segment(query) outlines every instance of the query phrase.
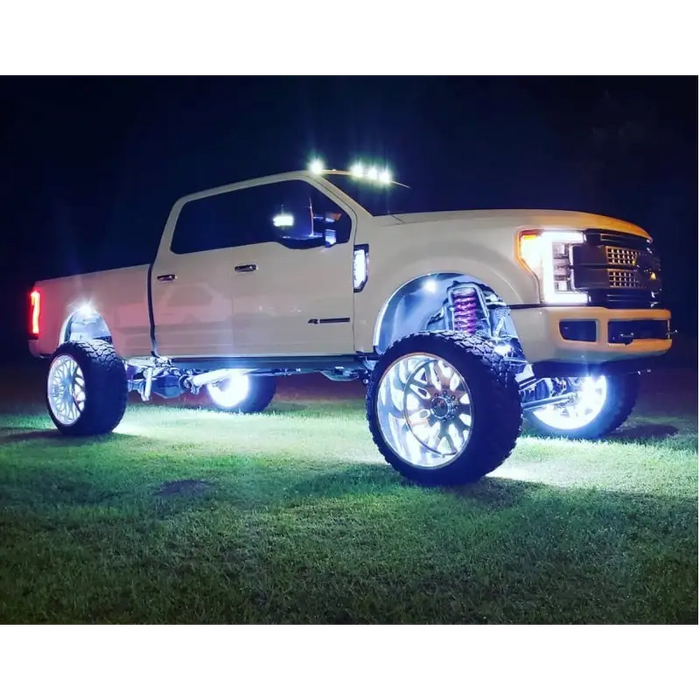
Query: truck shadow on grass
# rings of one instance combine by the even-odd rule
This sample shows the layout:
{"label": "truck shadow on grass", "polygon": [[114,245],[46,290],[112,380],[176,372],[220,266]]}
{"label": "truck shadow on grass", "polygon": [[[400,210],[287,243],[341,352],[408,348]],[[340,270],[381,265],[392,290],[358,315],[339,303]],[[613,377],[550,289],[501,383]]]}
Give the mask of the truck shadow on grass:
{"label": "truck shadow on grass", "polygon": [[605,439],[609,442],[643,444],[652,444],[656,442],[662,442],[666,448],[673,445],[673,441],[666,441],[666,438],[677,436],[680,432],[679,428],[673,425],[672,424],[647,424],[627,427],[623,427]]}
{"label": "truck shadow on grass", "polygon": [[425,486],[414,483],[394,472],[387,464],[363,463],[331,471],[321,470],[320,463],[314,466],[319,470],[306,477],[295,479],[271,505],[289,507],[315,497],[330,499],[353,497],[392,495],[399,497],[420,498],[432,495],[439,497],[450,496],[462,501],[476,503],[495,508],[505,508],[515,506],[534,491],[550,487],[546,484],[508,479],[487,477],[473,483],[459,486]]}
{"label": "truck shadow on grass", "polygon": [[48,446],[79,446],[89,444],[111,444],[116,442],[144,440],[142,437],[119,433],[110,433],[105,435],[78,437],[68,437],[63,435],[57,430],[53,429],[25,430],[19,427],[2,427],[0,431],[0,444],[16,444],[16,443],[45,441]]}
{"label": "truck shadow on grass", "polygon": [[[655,445],[674,450],[682,450],[687,449],[693,444],[697,452],[697,440],[695,436],[682,431],[676,426],[664,423],[645,423],[645,424],[622,427],[615,432],[602,438],[583,441],[591,444],[602,445],[608,443],[627,445],[644,445],[651,446]],[[538,439],[544,441],[554,441],[565,440],[565,438],[543,436],[528,427],[524,426],[521,436]],[[680,438],[675,440],[670,438]]]}
{"label": "truck shadow on grass", "polygon": [[[312,417],[324,415],[342,405],[337,401],[320,402],[315,400],[307,401],[275,401],[263,412],[255,415],[273,416],[304,413]],[[160,404],[153,404],[184,411],[214,413],[226,415],[241,415],[234,411],[227,411],[219,408],[212,403],[198,403],[183,401],[174,406],[164,401]],[[362,409],[365,405],[356,402],[351,408]]]}

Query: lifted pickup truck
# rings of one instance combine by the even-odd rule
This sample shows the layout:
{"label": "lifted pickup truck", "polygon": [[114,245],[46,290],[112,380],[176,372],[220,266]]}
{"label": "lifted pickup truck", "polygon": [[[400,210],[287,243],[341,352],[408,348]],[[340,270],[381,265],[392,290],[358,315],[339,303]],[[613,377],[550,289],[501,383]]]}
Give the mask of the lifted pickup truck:
{"label": "lifted pickup truck", "polygon": [[274,397],[276,376],[318,371],[334,381],[359,379],[367,384],[367,416],[372,435],[383,457],[403,475],[423,484],[472,482],[498,467],[510,455],[521,429],[522,413],[542,434],[597,439],[623,424],[636,400],[639,373],[670,348],[669,311],[660,307],[661,271],[648,233],[633,224],[602,216],[568,211],[511,210],[394,214],[411,191],[375,168],[334,171],[313,169],[243,182],[185,196],[170,211],[155,260],[151,264],[37,282],[30,296],[30,351],[50,360],[46,392],[49,414],[60,431],[70,436],[111,432],[123,418],[129,390],[148,400],[153,393],[166,398],[205,389],[220,408],[245,412],[262,411]]}

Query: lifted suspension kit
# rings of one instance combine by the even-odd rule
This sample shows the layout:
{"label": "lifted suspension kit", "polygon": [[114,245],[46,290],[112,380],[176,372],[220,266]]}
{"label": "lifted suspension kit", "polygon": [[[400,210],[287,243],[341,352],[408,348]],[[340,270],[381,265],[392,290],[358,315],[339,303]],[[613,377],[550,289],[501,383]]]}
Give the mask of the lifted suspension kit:
{"label": "lifted suspension kit", "polygon": [[478,293],[476,288],[470,285],[456,288],[450,291],[453,319],[453,326],[455,330],[466,332],[472,336],[477,330],[477,311],[479,304]]}

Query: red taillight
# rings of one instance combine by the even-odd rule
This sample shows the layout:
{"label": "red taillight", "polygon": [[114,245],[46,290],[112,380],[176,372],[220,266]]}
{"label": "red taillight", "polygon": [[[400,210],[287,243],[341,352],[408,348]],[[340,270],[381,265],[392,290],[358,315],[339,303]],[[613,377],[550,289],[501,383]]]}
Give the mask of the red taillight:
{"label": "red taillight", "polygon": [[37,290],[33,290],[30,294],[30,336],[34,338],[38,338],[40,333],[40,322],[41,300],[41,293]]}

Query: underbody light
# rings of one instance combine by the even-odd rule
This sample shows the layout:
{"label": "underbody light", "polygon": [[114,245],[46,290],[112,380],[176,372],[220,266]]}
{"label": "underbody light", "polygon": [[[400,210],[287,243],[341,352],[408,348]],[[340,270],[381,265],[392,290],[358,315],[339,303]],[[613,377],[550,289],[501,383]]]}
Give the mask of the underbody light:
{"label": "underbody light", "polygon": [[89,303],[83,303],[79,308],[77,314],[81,319],[88,319],[93,318],[97,315],[93,306]]}
{"label": "underbody light", "polygon": [[568,403],[548,405],[534,411],[534,415],[546,425],[561,430],[576,430],[588,425],[598,417],[606,405],[608,392],[607,378],[603,376],[585,376],[577,385],[571,388],[576,395],[572,402]]}
{"label": "underbody light", "polygon": [[250,380],[247,374],[234,371],[232,371],[229,377],[219,382],[207,385],[208,393],[214,404],[221,408],[230,409],[234,408],[242,403],[248,395],[250,388]]}

